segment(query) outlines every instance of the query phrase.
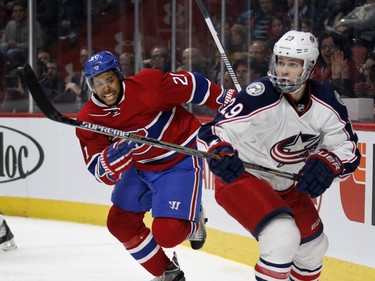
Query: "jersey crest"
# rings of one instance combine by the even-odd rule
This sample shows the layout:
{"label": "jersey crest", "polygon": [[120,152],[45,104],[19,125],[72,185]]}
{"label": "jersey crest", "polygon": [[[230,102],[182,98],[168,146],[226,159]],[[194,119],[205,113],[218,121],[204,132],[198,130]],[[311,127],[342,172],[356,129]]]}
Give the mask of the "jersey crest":
{"label": "jersey crest", "polygon": [[320,137],[315,135],[305,134],[300,133],[300,134],[292,136],[286,139],[280,141],[274,145],[271,149],[271,156],[274,160],[278,162],[278,168],[286,164],[294,164],[302,162],[316,149],[320,140]]}

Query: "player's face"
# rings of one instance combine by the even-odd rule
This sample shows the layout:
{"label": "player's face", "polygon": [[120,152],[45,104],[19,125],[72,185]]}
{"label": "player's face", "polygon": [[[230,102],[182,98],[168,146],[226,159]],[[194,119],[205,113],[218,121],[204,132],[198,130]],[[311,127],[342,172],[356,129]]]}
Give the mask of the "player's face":
{"label": "player's face", "polygon": [[297,59],[293,58],[279,56],[277,60],[276,69],[276,73],[278,77],[283,77],[291,79],[298,78],[302,75],[303,71],[303,62],[301,59]]}
{"label": "player's face", "polygon": [[121,82],[117,75],[117,74],[112,71],[108,71],[98,75],[93,78],[93,88],[95,92],[98,96],[106,105],[111,106],[115,104],[120,94],[120,90],[121,88],[120,84]]}

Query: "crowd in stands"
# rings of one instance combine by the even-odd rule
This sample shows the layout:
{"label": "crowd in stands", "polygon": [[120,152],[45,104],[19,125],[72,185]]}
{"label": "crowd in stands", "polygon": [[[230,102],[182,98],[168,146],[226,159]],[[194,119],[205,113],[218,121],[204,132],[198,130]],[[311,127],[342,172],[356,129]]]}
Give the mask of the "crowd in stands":
{"label": "crowd in stands", "polygon": [[[295,29],[312,32],[319,40],[320,57],[311,78],[324,83],[330,83],[345,98],[365,97],[374,98],[373,74],[375,61],[375,0],[298,0],[298,12],[296,15],[294,0],[257,0],[251,2],[251,7],[239,14],[234,18],[227,18],[225,22],[225,37],[223,42],[241,87],[262,76],[267,75],[268,64],[275,42],[288,30]],[[61,76],[60,68],[53,55],[48,52],[48,46],[61,39],[76,40],[78,28],[85,24],[85,1],[73,1],[37,0],[37,26],[38,66],[41,84],[48,89],[50,99],[57,103],[66,104],[74,102],[74,113],[89,97],[89,92],[83,81],[82,71],[68,81]],[[0,1],[0,29],[2,29],[0,55],[1,71],[8,74],[27,61],[27,24],[26,1],[15,1]],[[176,70],[186,70],[200,72],[208,78],[227,87],[235,87],[228,72],[222,73],[220,67],[221,57],[213,43],[210,52],[205,51],[201,46],[178,46]],[[163,45],[158,44],[152,48],[143,61],[143,68],[157,68],[164,72],[172,70],[171,59],[171,52],[167,44]],[[135,75],[135,58],[133,52],[127,52],[118,55],[125,76]],[[107,13],[121,1],[101,1],[97,0],[93,10],[94,17]],[[10,100],[27,99],[27,95],[18,92],[23,86],[21,80],[18,86],[10,89],[6,89],[8,93],[4,100],[3,105]],[[87,47],[80,49],[81,66],[87,56]],[[20,37],[14,37],[17,28],[22,29]],[[220,20],[214,24],[216,29],[220,31]],[[2,110],[19,111],[8,107],[3,106]],[[296,28],[293,23],[299,24]]]}

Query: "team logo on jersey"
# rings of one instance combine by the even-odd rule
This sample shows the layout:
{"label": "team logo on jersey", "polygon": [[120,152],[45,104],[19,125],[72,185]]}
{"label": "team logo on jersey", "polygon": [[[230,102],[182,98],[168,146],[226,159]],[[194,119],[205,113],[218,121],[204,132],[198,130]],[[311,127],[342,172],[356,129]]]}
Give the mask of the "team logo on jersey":
{"label": "team logo on jersey", "polygon": [[259,82],[254,82],[256,83],[252,83],[246,87],[246,93],[252,96],[258,96],[265,92],[265,87],[263,83]]}
{"label": "team logo on jersey", "polygon": [[289,164],[294,164],[302,162],[316,149],[320,140],[320,136],[300,133],[300,134],[292,136],[286,139],[280,141],[274,145],[271,149],[271,155],[273,159],[279,163],[278,167]]}

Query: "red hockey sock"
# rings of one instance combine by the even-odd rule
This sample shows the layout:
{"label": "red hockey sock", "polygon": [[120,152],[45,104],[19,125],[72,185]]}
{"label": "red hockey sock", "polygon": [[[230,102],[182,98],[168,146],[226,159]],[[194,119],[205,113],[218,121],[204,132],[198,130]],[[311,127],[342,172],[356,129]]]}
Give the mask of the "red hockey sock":
{"label": "red hockey sock", "polygon": [[149,228],[147,228],[143,222],[144,213],[140,213],[128,212],[115,206],[112,206],[109,212],[107,220],[107,226],[112,235],[116,237],[124,246],[131,255],[149,272],[154,276],[158,276],[162,275],[166,268],[170,265],[171,261],[166,255],[161,247],[156,242],[151,233]]}
{"label": "red hockey sock", "polygon": [[152,232],[155,239],[160,246],[167,248],[172,248],[180,244],[187,239],[187,238],[191,233],[191,224],[192,222],[185,220],[173,218],[163,218],[159,217],[154,219],[152,226]]}

